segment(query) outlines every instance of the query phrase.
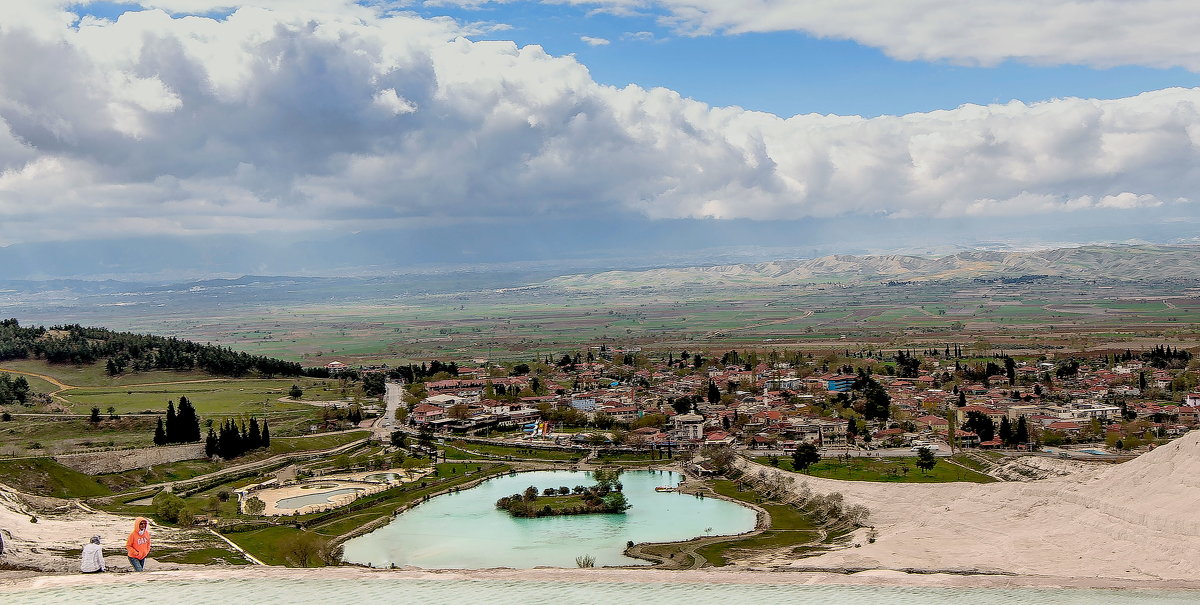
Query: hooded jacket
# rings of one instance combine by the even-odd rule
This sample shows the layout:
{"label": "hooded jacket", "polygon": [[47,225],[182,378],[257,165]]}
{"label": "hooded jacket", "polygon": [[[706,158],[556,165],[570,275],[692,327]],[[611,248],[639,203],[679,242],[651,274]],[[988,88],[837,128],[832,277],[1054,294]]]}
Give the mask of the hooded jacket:
{"label": "hooded jacket", "polygon": [[[128,556],[137,559],[145,559],[149,554],[151,547],[151,540],[149,523],[147,519],[139,516],[134,523],[133,530],[129,535],[126,543]],[[147,522],[146,530],[139,532],[139,527],[142,522]]]}

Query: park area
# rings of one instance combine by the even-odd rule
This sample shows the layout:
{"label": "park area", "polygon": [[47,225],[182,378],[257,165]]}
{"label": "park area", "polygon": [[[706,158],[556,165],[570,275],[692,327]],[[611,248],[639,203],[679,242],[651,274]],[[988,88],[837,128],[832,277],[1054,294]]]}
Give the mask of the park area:
{"label": "park area", "polygon": [[[959,462],[954,457],[937,459],[936,464],[927,472],[917,467],[917,457],[897,457],[885,458],[863,457],[823,458],[809,467],[803,473],[811,476],[829,479],[899,483],[934,483],[957,482],[989,483],[997,480],[966,466],[969,462]],[[778,457],[773,462],[771,457],[756,457],[753,461],[766,465],[774,465],[783,470],[796,472],[790,457]]]}

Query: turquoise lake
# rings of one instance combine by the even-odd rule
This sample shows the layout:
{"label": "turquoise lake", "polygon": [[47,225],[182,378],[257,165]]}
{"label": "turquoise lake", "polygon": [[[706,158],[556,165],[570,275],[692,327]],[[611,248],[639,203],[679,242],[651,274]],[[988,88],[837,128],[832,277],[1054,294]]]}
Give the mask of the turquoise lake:
{"label": "turquoise lake", "polygon": [[731,502],[712,498],[701,499],[685,494],[655,492],[654,487],[679,483],[679,474],[662,471],[627,471],[620,477],[628,503],[633,505],[626,513],[535,518],[515,518],[493,506],[499,498],[521,492],[531,485],[539,488],[593,484],[588,472],[538,471],[493,478],[474,488],[434,498],[401,515],[384,527],[345,543],[345,561],[378,567],[399,566],[465,569],[500,567],[529,568],[538,566],[575,567],[576,556],[592,555],[598,565],[640,565],[648,562],[623,556],[627,541],[648,542],[684,540],[699,536],[737,534],[754,529],[756,511]]}

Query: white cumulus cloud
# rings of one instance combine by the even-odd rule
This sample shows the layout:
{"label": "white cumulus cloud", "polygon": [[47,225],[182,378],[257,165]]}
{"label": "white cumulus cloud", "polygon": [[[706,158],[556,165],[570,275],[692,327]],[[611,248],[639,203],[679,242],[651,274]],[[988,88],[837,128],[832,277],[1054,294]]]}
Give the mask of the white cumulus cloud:
{"label": "white cumulus cloud", "polygon": [[610,44],[610,40],[604,38],[588,36],[581,36],[580,40],[587,44],[591,46],[602,46]]}
{"label": "white cumulus cloud", "polygon": [[19,24],[0,18],[0,243],[125,233],[213,233],[324,228],[372,228],[414,219],[444,221],[537,215],[570,217],[614,213],[660,218],[697,217],[771,219],[857,215],[908,217],[1011,216],[1052,213],[1130,212],[1193,196],[1200,181],[1200,89],[1169,89],[1116,100],[1068,99],[983,106],[872,119],[831,115],[780,116],[700,103],[668,89],[601,86],[575,58],[552,56],[539,47],[468,39],[469,30],[451,21],[359,6],[340,11],[315,0],[310,9],[244,7],[219,20],[155,10],[127,13],[115,21],[73,21],[56,9],[34,10]]}

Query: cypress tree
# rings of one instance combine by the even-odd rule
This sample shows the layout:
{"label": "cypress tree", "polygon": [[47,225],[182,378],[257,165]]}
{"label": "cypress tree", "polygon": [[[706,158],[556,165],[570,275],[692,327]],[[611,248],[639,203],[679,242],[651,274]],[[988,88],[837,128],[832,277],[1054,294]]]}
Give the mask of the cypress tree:
{"label": "cypress tree", "polygon": [[1027,443],[1029,440],[1029,434],[1025,416],[1020,416],[1018,419],[1014,435],[1014,441],[1017,443]]}
{"label": "cypress tree", "polygon": [[185,397],[181,397],[180,399],[178,412],[176,416],[176,426],[178,430],[177,442],[196,442],[201,439],[201,435],[199,423],[199,418],[192,403]]}
{"label": "cypress tree", "polygon": [[1011,425],[1007,416],[1002,417],[998,431],[998,436],[1005,445],[1011,445],[1013,441],[1014,435]]}
{"label": "cypress tree", "polygon": [[262,447],[266,448],[270,448],[270,437],[269,428],[266,420],[264,419],[262,426],[261,437],[261,441]]}
{"label": "cypress tree", "polygon": [[177,424],[177,417],[173,401],[169,401],[166,415],[165,428],[165,438],[167,443],[175,443],[180,441],[180,433]]}
{"label": "cypress tree", "polygon": [[210,426],[205,442],[205,453],[206,457],[210,458],[220,453],[218,439],[213,429]]}
{"label": "cypress tree", "polygon": [[160,446],[166,444],[166,436],[163,421],[160,416],[157,420],[156,428],[154,433],[153,442],[156,446]]}
{"label": "cypress tree", "polygon": [[256,449],[261,447],[261,436],[257,420],[252,417],[249,424],[249,436],[247,445],[247,449]]}

